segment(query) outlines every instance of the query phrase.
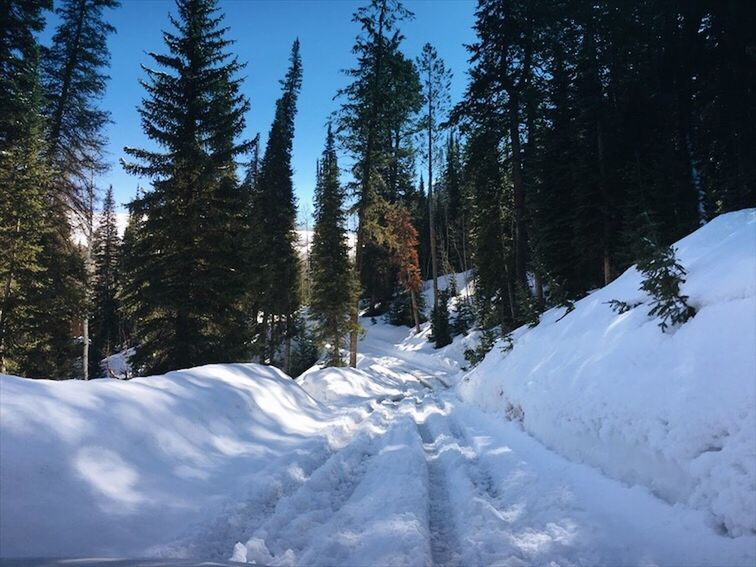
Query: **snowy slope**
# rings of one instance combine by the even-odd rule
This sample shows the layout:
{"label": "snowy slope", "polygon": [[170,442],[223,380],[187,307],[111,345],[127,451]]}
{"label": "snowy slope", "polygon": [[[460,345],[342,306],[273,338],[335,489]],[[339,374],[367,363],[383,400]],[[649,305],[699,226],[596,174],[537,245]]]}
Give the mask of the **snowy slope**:
{"label": "snowy slope", "polygon": [[[128,381],[102,379],[89,382],[32,380],[0,375],[0,556],[154,555],[158,552],[150,547],[177,539],[191,526],[209,520],[238,493],[250,486],[260,489],[282,490],[270,484],[288,467],[295,476],[297,468],[325,458],[344,418],[335,418],[282,373],[266,366],[237,364],[207,366]],[[213,542],[206,541],[201,553],[208,554]]]}
{"label": "snowy slope", "polygon": [[620,316],[605,303],[615,298],[630,303],[648,300],[639,290],[641,275],[632,267],[613,283],[578,302],[574,311],[562,319],[562,309],[547,311],[538,327],[518,329],[514,334],[514,349],[503,355],[500,343],[457,387],[460,398],[516,420],[522,412],[522,425],[529,434],[568,458],[601,468],[607,474],[626,483],[643,485],[669,503],[682,503],[708,512],[714,527],[731,536],[756,533],[756,209],[723,215],[677,243],[678,257],[689,273],[682,289],[698,312],[694,319],[666,335],[648,315],[649,305],[641,305]]}

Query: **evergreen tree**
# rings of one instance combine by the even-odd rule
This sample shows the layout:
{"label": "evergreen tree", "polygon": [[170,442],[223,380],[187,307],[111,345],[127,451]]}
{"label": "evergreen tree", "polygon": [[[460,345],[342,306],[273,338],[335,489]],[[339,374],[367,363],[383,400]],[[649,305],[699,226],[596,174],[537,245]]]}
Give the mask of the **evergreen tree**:
{"label": "evergreen tree", "polygon": [[437,148],[441,134],[439,124],[448,110],[450,98],[449,93],[451,81],[451,74],[431,44],[427,43],[423,47],[421,54],[417,61],[418,71],[421,77],[425,108],[420,120],[425,139],[424,150],[424,157],[427,164],[428,177],[429,233],[433,288],[433,310],[438,309],[438,281],[436,224],[434,187],[433,183],[434,161],[437,155]]}
{"label": "evergreen tree", "polygon": [[416,332],[420,331],[420,309],[417,298],[422,286],[417,250],[418,242],[418,233],[412,222],[410,212],[401,205],[387,205],[385,212],[386,228],[382,231],[381,240],[391,252],[393,261],[398,268],[398,280],[403,290],[409,294],[412,314]]}
{"label": "evergreen tree", "polygon": [[81,365],[82,344],[78,337],[77,327],[86,315],[86,298],[84,284],[86,277],[83,249],[73,242],[68,219],[51,204],[47,208],[45,222],[46,228],[41,240],[39,263],[42,268],[30,283],[26,295],[29,316],[23,330],[17,337],[19,344],[18,366],[26,377],[62,379],[80,377],[84,374]]}
{"label": "evergreen tree", "polygon": [[444,244],[441,254],[449,268],[455,272],[467,271],[469,267],[469,244],[468,240],[469,218],[469,209],[463,183],[460,145],[458,137],[451,131],[447,138],[444,159],[444,165],[439,186],[438,193],[441,211],[441,220],[440,224]]}
{"label": "evergreen tree", "polygon": [[651,295],[652,299],[649,316],[660,318],[659,327],[665,332],[669,326],[676,326],[684,323],[696,315],[696,310],[686,302],[688,297],[681,294],[680,287],[685,281],[686,269],[677,261],[674,248],[661,246],[648,242],[649,249],[638,263],[638,269],[644,277],[640,289]]}
{"label": "evergreen tree", "polygon": [[[409,119],[413,108],[419,104],[419,91],[413,96],[408,91],[419,84],[411,79],[411,68],[400,54],[399,47],[403,37],[397,28],[399,22],[413,15],[396,0],[372,0],[369,4],[356,11],[352,19],[361,26],[361,34],[357,37],[353,50],[357,58],[357,65],[345,73],[352,79],[350,84],[337,93],[343,102],[338,115],[338,128],[342,143],[354,160],[352,172],[355,181],[352,186],[356,202],[357,225],[355,265],[361,286],[369,272],[389,275],[386,264],[370,263],[371,271],[365,270],[366,256],[375,239],[368,232],[369,217],[376,217],[370,211],[379,199],[390,202],[390,177],[397,154],[397,132],[401,143],[402,122]],[[352,330],[350,337],[350,366],[356,366],[358,330],[358,306],[355,302],[351,311]],[[399,88],[398,80],[402,80],[406,88]]]}
{"label": "evergreen tree", "polygon": [[431,327],[432,339],[436,349],[444,347],[452,342],[451,330],[450,326],[448,305],[449,301],[449,290],[442,290],[439,295],[439,301],[437,306],[433,308],[431,316]]}
{"label": "evergreen tree", "polygon": [[33,307],[30,303],[32,287],[39,273],[44,270],[40,257],[44,234],[48,231],[46,191],[49,180],[49,170],[44,158],[44,124],[41,112],[41,93],[38,76],[39,52],[36,35],[44,26],[43,10],[52,6],[50,1],[5,1],[0,4],[0,90],[4,94],[0,99],[0,188],[0,256],[0,372],[28,373],[18,360],[24,346],[24,334],[34,313]]}
{"label": "evergreen tree", "polygon": [[514,262],[512,277],[514,283],[525,284],[527,264],[527,240],[525,198],[526,173],[523,169],[522,129],[523,125],[523,105],[532,81],[536,55],[537,29],[533,24],[537,2],[518,0],[503,2],[496,0],[481,0],[477,8],[475,29],[479,40],[469,47],[471,58],[470,83],[463,102],[458,107],[456,113],[465,115],[480,125],[505,124],[503,131],[498,132],[499,138],[508,137],[508,166],[512,189],[512,250]]}
{"label": "evergreen tree", "polygon": [[[297,99],[301,87],[302,73],[299,40],[295,40],[291,52],[289,69],[282,83],[283,93],[276,103],[276,109],[252,202],[253,228],[252,234],[255,241],[258,255],[258,285],[257,290],[263,311],[263,329],[261,335],[268,344],[262,358],[273,364],[279,364],[288,372],[291,343],[295,327],[295,315],[299,307],[299,259],[296,248],[296,201],[293,189],[291,162]],[[284,347],[283,360],[276,359],[280,344]]]}
{"label": "evergreen tree", "polygon": [[500,155],[496,135],[488,131],[481,130],[473,132],[466,150],[466,169],[472,188],[471,239],[476,291],[476,301],[480,312],[478,316],[479,324],[485,328],[494,325],[512,325],[514,318],[513,312],[514,302],[513,256],[511,250],[511,234],[507,229],[511,216],[511,205],[505,190],[506,181],[501,171]]}
{"label": "evergreen tree", "polygon": [[315,194],[315,228],[311,251],[312,297],[310,309],[316,322],[316,337],[321,344],[330,343],[331,349],[326,360],[328,366],[342,366],[341,348],[343,341],[350,331],[350,311],[356,291],[353,267],[350,263],[346,229],[345,195],[340,183],[334,136],[329,124],[325,149],[319,164],[319,171]]}
{"label": "evergreen tree", "polygon": [[134,346],[135,342],[134,326],[136,321],[143,315],[149,314],[149,307],[139,300],[143,289],[149,283],[137,277],[141,270],[145,259],[149,258],[148,241],[144,234],[145,220],[138,207],[140,202],[139,198],[141,190],[137,190],[137,197],[129,205],[129,211],[128,218],[119,250],[118,279],[118,284],[116,292],[116,301],[118,305],[118,314],[119,326],[117,342],[124,346]]}
{"label": "evergreen tree", "polygon": [[43,71],[48,129],[49,154],[56,173],[55,196],[68,207],[85,208],[84,190],[93,172],[104,170],[103,151],[105,144],[103,129],[109,119],[109,113],[99,108],[97,104],[104,94],[108,77],[103,70],[109,65],[110,56],[107,46],[107,36],[116,30],[104,20],[104,9],[119,7],[118,0],[64,0],[56,12],[60,22],[52,39],[52,46],[43,52]]}
{"label": "evergreen tree", "polygon": [[93,280],[92,343],[90,362],[90,376],[99,377],[102,372],[100,365],[102,359],[112,354],[120,344],[120,330],[122,326],[119,319],[119,306],[117,295],[120,273],[120,240],[117,229],[112,185],[106,193],[98,227],[94,234],[92,249],[94,268]]}
{"label": "evergreen tree", "polygon": [[148,94],[140,109],[144,132],[161,148],[156,150],[124,148],[135,161],[124,164],[127,171],[152,178],[153,189],[130,204],[132,219],[137,219],[135,250],[139,251],[139,261],[132,264],[129,271],[131,279],[126,295],[134,324],[134,340],[139,346],[134,362],[143,372],[158,373],[177,368],[245,358],[246,328],[242,300],[246,284],[235,247],[246,201],[236,176],[236,158],[251,149],[251,141],[238,141],[250,103],[240,92],[241,79],[236,76],[243,66],[226,52],[231,43],[214,0],[177,0],[178,18],[171,20],[176,31],[163,33],[168,55],[151,54],[161,70],[146,68],[148,79],[142,83]]}

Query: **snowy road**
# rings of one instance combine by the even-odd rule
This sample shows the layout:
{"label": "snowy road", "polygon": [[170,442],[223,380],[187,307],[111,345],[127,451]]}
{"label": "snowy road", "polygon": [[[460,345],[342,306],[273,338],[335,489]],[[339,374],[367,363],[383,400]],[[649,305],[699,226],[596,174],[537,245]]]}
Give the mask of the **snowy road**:
{"label": "snowy road", "polygon": [[443,364],[434,368],[428,357],[416,368],[411,355],[390,353],[394,347],[377,333],[367,342],[359,366],[365,377],[385,385],[387,377],[403,380],[404,390],[400,395],[379,396],[360,407],[369,407],[353,438],[269,507],[270,513],[251,530],[246,544],[236,544],[233,559],[272,565],[615,565],[717,565],[749,562],[748,542],[737,542],[717,534],[700,513],[668,505],[640,487],[629,487],[607,478],[595,469],[565,460],[524,433],[517,425],[484,413],[461,401],[441,383],[454,381]]}

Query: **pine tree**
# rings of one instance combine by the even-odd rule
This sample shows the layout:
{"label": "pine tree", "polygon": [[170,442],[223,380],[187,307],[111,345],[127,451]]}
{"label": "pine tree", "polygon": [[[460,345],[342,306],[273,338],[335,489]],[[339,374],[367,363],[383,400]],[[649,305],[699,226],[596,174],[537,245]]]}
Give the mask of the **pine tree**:
{"label": "pine tree", "polygon": [[112,186],[106,192],[98,227],[94,234],[92,249],[94,268],[93,280],[92,343],[90,362],[90,376],[101,376],[100,363],[102,359],[112,354],[119,347],[121,326],[117,293],[119,280],[121,240],[118,235]]}
{"label": "pine tree", "polygon": [[44,270],[40,260],[44,235],[49,229],[46,216],[46,191],[49,181],[49,170],[44,158],[44,122],[41,113],[41,92],[38,75],[39,51],[36,35],[44,26],[43,10],[52,6],[50,1],[6,1],[0,5],[0,90],[4,94],[0,98],[0,188],[0,256],[0,372],[28,373],[18,359],[25,345],[24,333],[28,328],[34,312],[30,302],[31,290],[39,273]]}
{"label": "pine tree", "polygon": [[381,240],[391,252],[392,259],[398,268],[398,279],[401,286],[410,296],[412,314],[416,332],[420,331],[420,312],[417,297],[422,286],[417,249],[418,243],[418,233],[412,222],[411,216],[408,210],[402,206],[398,205],[386,205],[384,210],[386,226],[382,233]]}
{"label": "pine tree", "polygon": [[140,109],[144,133],[161,147],[157,150],[124,148],[135,161],[123,164],[128,172],[152,178],[152,189],[130,204],[132,219],[137,219],[135,251],[140,255],[129,271],[128,309],[134,318],[134,341],[140,346],[133,362],[144,372],[157,373],[177,368],[222,361],[240,360],[245,357],[246,323],[241,304],[246,285],[239,256],[234,252],[245,204],[236,174],[236,158],[251,149],[251,142],[237,140],[244,128],[249,102],[240,92],[241,79],[236,76],[243,66],[226,51],[230,43],[214,0],[177,0],[178,17],[171,20],[175,31],[163,33],[168,55],[151,54],[161,70],[146,68],[148,79],[142,83],[148,94]]}
{"label": "pine tree", "polygon": [[420,121],[425,139],[424,156],[427,166],[428,175],[429,233],[433,288],[433,310],[438,309],[439,292],[438,287],[437,245],[434,185],[434,161],[437,155],[437,148],[441,134],[439,124],[444,118],[448,110],[450,98],[449,92],[451,81],[451,74],[431,44],[427,43],[423,47],[421,55],[417,61],[418,71],[421,77],[423,94],[425,101],[425,109]]}
{"label": "pine tree", "polygon": [[[355,265],[361,286],[366,276],[366,254],[374,240],[367,230],[370,210],[379,198],[385,201],[392,186],[389,175],[397,155],[396,135],[401,133],[402,117],[410,118],[412,106],[418,104],[418,96],[412,96],[408,91],[413,85],[410,68],[398,49],[403,38],[397,27],[399,22],[413,16],[398,0],[372,0],[370,4],[357,10],[352,19],[362,27],[352,50],[357,57],[357,66],[345,72],[352,80],[348,86],[340,90],[337,96],[343,100],[337,122],[342,144],[355,160],[352,173],[355,180],[353,186],[357,219],[356,252]],[[350,366],[357,366],[358,306],[356,301],[351,310],[352,330],[350,336]],[[372,273],[389,274],[386,266],[371,262]],[[398,88],[397,79],[401,79],[406,88]]]}
{"label": "pine tree", "polygon": [[459,140],[452,131],[447,138],[444,159],[444,163],[438,193],[442,211],[442,231],[445,244],[442,254],[451,269],[456,272],[469,270],[469,244],[468,240],[469,210],[462,177],[462,166]]}
{"label": "pine tree", "polygon": [[56,12],[60,22],[52,39],[52,46],[43,52],[43,73],[46,102],[45,112],[48,118],[48,131],[49,153],[56,175],[55,197],[68,207],[80,209],[85,207],[85,188],[93,172],[106,169],[103,157],[105,142],[103,130],[109,119],[109,113],[99,108],[97,104],[104,94],[108,77],[103,71],[109,64],[110,55],[107,46],[107,36],[116,30],[104,20],[104,9],[119,7],[118,0],[64,0]]}
{"label": "pine tree", "polygon": [[449,290],[442,290],[439,295],[439,301],[437,306],[433,308],[431,316],[431,327],[432,339],[436,349],[446,346],[452,342],[448,305],[449,301]]}
{"label": "pine tree", "polygon": [[116,300],[118,307],[119,328],[117,342],[124,346],[135,346],[135,335],[134,331],[135,323],[143,316],[148,316],[150,307],[144,304],[141,300],[142,291],[149,283],[139,277],[145,260],[149,258],[148,241],[144,233],[145,227],[145,219],[140,209],[140,190],[137,190],[137,197],[129,205],[129,213],[119,251],[118,282],[116,293]]}
{"label": "pine tree", "polygon": [[321,344],[329,343],[331,348],[325,363],[330,366],[342,366],[343,362],[340,350],[344,339],[350,331],[350,311],[356,291],[353,267],[350,262],[346,228],[345,194],[340,184],[334,136],[329,124],[325,148],[319,164],[319,171],[315,194],[315,227],[311,251],[312,297],[310,309],[317,324],[316,337]]}
{"label": "pine tree", "polygon": [[[254,230],[252,234],[257,244],[258,259],[258,293],[264,314],[262,337],[268,344],[267,353],[263,353],[263,359],[282,366],[285,372],[289,369],[289,359],[295,327],[295,315],[299,307],[299,259],[296,248],[296,203],[292,179],[293,171],[291,163],[297,100],[301,86],[302,72],[299,40],[295,40],[291,52],[289,69],[282,83],[283,93],[276,103],[276,110],[262,162],[256,188],[253,194],[252,210]],[[275,359],[281,343],[284,349],[282,361]]]}
{"label": "pine tree", "polygon": [[38,378],[64,379],[82,377],[81,359],[82,345],[75,335],[76,326],[86,316],[86,310],[84,250],[72,240],[68,219],[54,206],[48,205],[45,222],[46,229],[41,240],[39,263],[42,268],[31,282],[26,296],[30,315],[23,331],[18,337],[21,346],[18,358],[18,365],[26,376]]}
{"label": "pine tree", "polygon": [[533,23],[537,3],[518,0],[503,2],[496,0],[481,0],[477,8],[475,29],[479,40],[469,47],[473,67],[470,71],[470,82],[464,100],[456,110],[480,124],[487,124],[489,128],[496,124],[506,125],[503,131],[498,132],[499,138],[508,137],[509,149],[509,174],[512,186],[512,248],[514,260],[513,282],[525,283],[527,264],[527,240],[525,198],[525,173],[523,169],[522,131],[523,121],[523,103],[533,77],[536,51],[536,29]]}
{"label": "pine tree", "polygon": [[514,310],[514,299],[515,281],[512,274],[514,266],[511,233],[506,229],[511,222],[511,203],[508,198],[506,182],[501,170],[499,145],[496,134],[484,129],[473,132],[466,150],[466,176],[471,180],[473,205],[471,223],[471,240],[479,324],[485,328],[497,325],[512,325],[515,318]]}
{"label": "pine tree", "polygon": [[664,333],[670,325],[673,327],[684,323],[696,315],[696,309],[687,303],[688,297],[681,294],[680,287],[685,281],[686,270],[677,260],[674,248],[670,246],[666,247],[648,241],[648,250],[638,263],[638,269],[644,277],[640,288],[652,296],[650,316],[660,318],[659,326]]}
{"label": "pine tree", "polygon": [[[105,143],[102,131],[109,118],[108,113],[98,108],[98,102],[104,93],[107,77],[102,70],[110,62],[106,39],[115,29],[103,20],[103,10],[119,5],[115,0],[67,0],[56,12],[61,21],[52,39],[52,47],[44,50],[41,67],[45,99],[44,111],[47,119],[47,156],[53,171],[53,181],[48,186],[48,207],[54,235],[44,241],[49,248],[42,254],[49,264],[45,268],[47,273],[59,276],[48,281],[51,287],[38,296],[45,306],[37,305],[40,320],[35,323],[41,335],[56,343],[36,352],[56,352],[57,367],[54,371],[58,377],[70,374],[73,360],[66,361],[58,354],[69,350],[60,345],[69,341],[71,337],[65,338],[63,328],[70,332],[81,323],[70,318],[83,315],[83,376],[87,378],[89,341],[85,286],[88,273],[89,244],[92,236],[92,210],[95,198],[92,175],[106,169],[102,154]],[[88,241],[85,253],[71,247],[71,222],[78,224]],[[69,299],[65,302],[50,300],[52,296]],[[70,215],[72,211],[79,213],[79,218]],[[85,267],[76,266],[83,261]],[[76,358],[73,350],[69,356]]]}

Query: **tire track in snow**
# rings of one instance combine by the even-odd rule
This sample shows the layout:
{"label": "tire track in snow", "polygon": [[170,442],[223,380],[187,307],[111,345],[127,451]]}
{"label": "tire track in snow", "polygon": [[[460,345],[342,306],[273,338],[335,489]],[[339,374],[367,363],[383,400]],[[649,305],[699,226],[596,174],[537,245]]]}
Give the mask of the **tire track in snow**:
{"label": "tire track in snow", "polygon": [[468,455],[473,455],[466,458],[467,471],[474,485],[478,490],[478,494],[487,500],[494,510],[499,508],[498,500],[500,496],[499,492],[487,467],[483,465],[477,452],[471,445],[467,436],[462,430],[458,422],[450,415],[447,418],[447,422],[451,435],[460,446],[469,450]]}
{"label": "tire track in snow", "polygon": [[467,567],[488,565],[492,562],[525,566],[527,562],[521,551],[511,544],[511,527],[508,517],[510,513],[489,470],[482,462],[478,453],[451,414],[450,408],[444,400],[436,398],[432,401],[438,411],[428,414],[424,422],[417,424],[428,451],[428,458],[431,504],[438,506],[435,516],[431,510],[431,529],[435,543],[433,561],[437,565],[463,565]]}
{"label": "tire track in snow", "polygon": [[[292,493],[285,495],[277,501],[273,509],[246,539],[246,560],[267,564],[283,559],[287,563],[291,563],[309,544],[311,534],[315,533],[329,522],[349,500],[367,472],[370,462],[381,448],[382,435],[373,436],[359,431],[346,446],[333,453],[302,482]],[[363,423],[368,422],[380,406],[375,406]]]}
{"label": "tire track in snow", "polygon": [[253,475],[248,484],[249,490],[237,497],[226,502],[204,522],[194,526],[184,535],[172,542],[153,547],[149,551],[149,556],[175,558],[203,557],[214,560],[227,560],[231,550],[236,542],[244,542],[275,515],[279,503],[293,496],[319,471],[363,434],[360,430],[371,418],[373,413],[382,406],[403,399],[402,395],[372,401],[365,405],[365,414],[356,419],[350,428],[352,437],[342,448],[333,449],[326,437],[319,437],[315,445],[294,449],[294,454],[278,458],[274,463]]}
{"label": "tire track in snow", "polygon": [[447,566],[461,565],[460,548],[460,542],[453,522],[452,505],[449,498],[449,484],[443,464],[439,459],[440,455],[435,439],[426,421],[421,422],[416,421],[418,431],[423,442],[428,473],[429,527],[432,565]]}

